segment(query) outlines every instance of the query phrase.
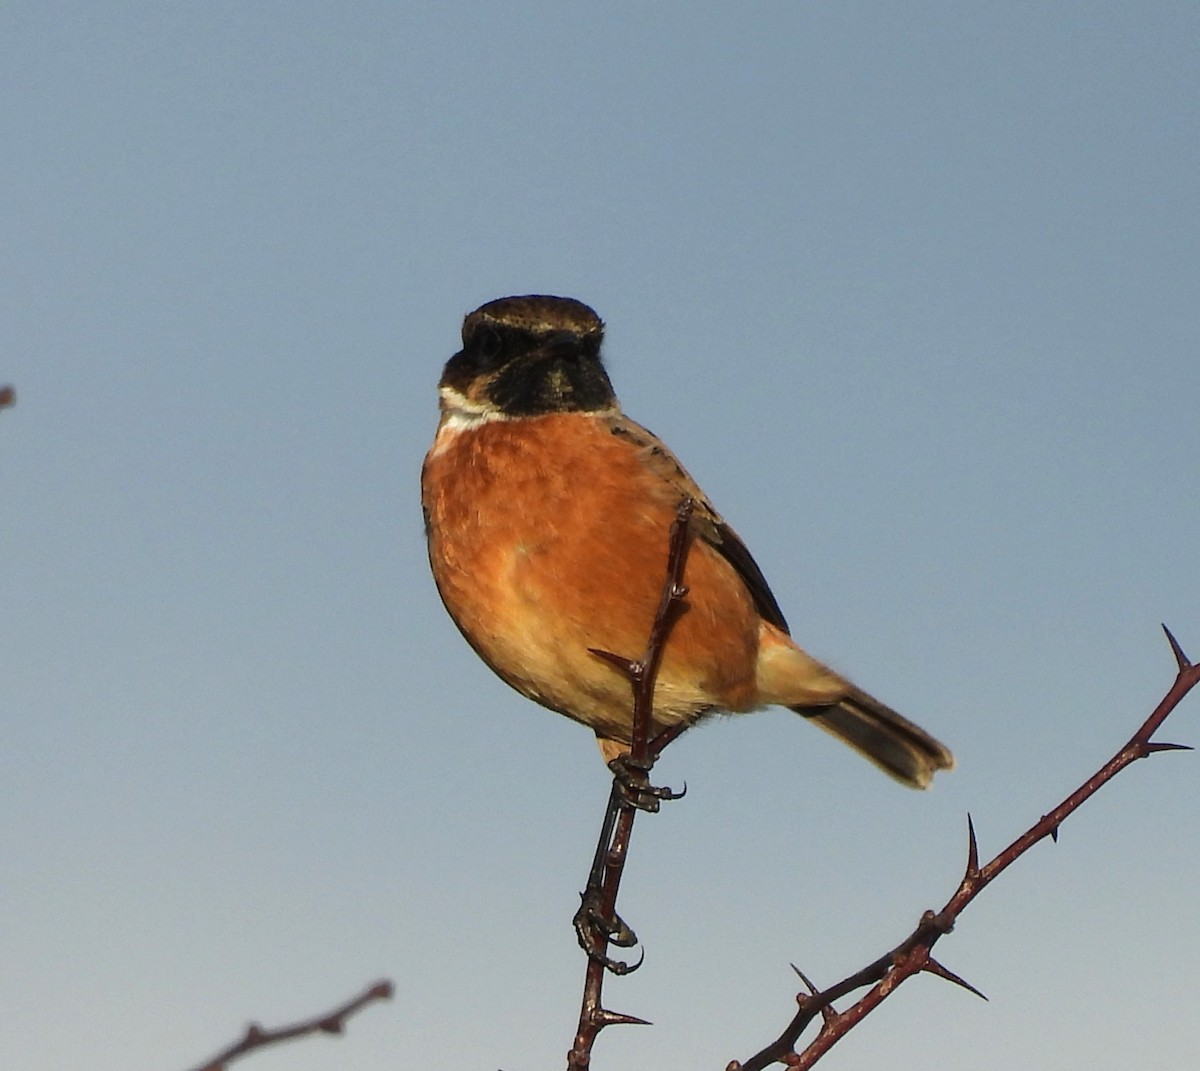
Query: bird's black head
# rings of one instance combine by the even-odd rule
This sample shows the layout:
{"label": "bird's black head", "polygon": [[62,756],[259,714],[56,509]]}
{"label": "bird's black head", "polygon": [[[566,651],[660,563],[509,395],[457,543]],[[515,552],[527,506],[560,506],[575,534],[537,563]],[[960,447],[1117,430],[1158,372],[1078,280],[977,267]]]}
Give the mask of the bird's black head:
{"label": "bird's black head", "polygon": [[502,298],[487,303],[465,317],[462,330],[463,348],[448,361],[440,383],[444,405],[454,395],[478,412],[490,411],[513,417],[575,411],[592,412],[613,408],[617,401],[600,356],[604,324],[589,306],[570,298],[535,295]]}

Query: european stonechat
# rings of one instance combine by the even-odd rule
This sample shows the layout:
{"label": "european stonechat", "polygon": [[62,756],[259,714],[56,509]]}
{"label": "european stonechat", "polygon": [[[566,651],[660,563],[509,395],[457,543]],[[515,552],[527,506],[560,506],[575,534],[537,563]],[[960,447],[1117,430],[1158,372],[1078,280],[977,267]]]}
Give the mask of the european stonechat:
{"label": "european stonechat", "polygon": [[517,692],[592,729],[607,761],[629,750],[633,709],[628,678],[593,649],[634,657],[642,651],[657,608],[666,568],[667,534],[682,498],[693,498],[690,553],[685,568],[686,608],[667,641],[655,692],[651,735],[720,712],[746,712],[774,704],[786,706],[847,743],[902,783],[924,789],[936,771],[954,767],[953,754],[939,741],[802,650],[791,638],[787,623],[756,561],[667,447],[653,434],[623,414],[602,361],[603,323],[591,308],[575,299],[526,295],[492,300],[464,318],[461,350],[448,360],[439,384],[441,419],[422,471],[422,498],[432,570],[442,601],[469,644]]}

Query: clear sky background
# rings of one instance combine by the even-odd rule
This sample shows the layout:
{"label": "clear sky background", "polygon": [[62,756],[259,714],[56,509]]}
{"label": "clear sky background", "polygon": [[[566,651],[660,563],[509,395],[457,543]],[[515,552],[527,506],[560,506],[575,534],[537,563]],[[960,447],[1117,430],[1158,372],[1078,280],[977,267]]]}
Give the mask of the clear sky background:
{"label": "clear sky background", "polygon": [[[94,1],[7,3],[0,14],[0,381],[17,385],[19,404],[0,418],[0,1066],[24,1071],[185,1069],[234,1038],[250,1018],[273,1024],[325,1009],[380,975],[396,980],[396,1000],[362,1014],[343,1040],[316,1039],[252,1057],[255,1071],[447,1067],[533,1071],[564,1066],[585,964],[569,929],[609,783],[588,733],[512,694],[473,656],[444,614],[426,569],[416,479],[436,421],[435,384],[467,310],[505,293],[554,292],[586,299],[608,322],[607,360],[627,411],[666,438],[755,552],[801,642],[946,739],[961,765],[926,794],[907,792],[785,711],[717,722],[679,741],[659,771],[690,794],[637,827],[622,909],[648,948],[640,974],[608,983],[610,1005],[657,1023],[601,1036],[595,1068],[721,1068],[773,1038],[794,1011],[792,961],[826,984],[869,962],[953,891],[965,860],[968,811],[988,858],[1093,771],[1137,726],[1174,677],[1161,620],[1200,658],[1200,89],[1196,3],[293,3],[138,4]],[[928,977],[909,983],[822,1067],[1194,1068],[1200,953],[1200,759],[1169,754],[1135,766],[975,903],[939,956],[993,998],[989,1004]],[[1200,745],[1200,695],[1168,724],[1165,738]]]}

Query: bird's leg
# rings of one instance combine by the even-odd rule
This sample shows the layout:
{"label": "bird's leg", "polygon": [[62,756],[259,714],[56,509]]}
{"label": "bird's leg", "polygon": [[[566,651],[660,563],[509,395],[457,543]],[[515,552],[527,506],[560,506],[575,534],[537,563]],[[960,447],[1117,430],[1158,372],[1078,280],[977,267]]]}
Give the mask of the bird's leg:
{"label": "bird's leg", "polygon": [[625,802],[636,809],[652,813],[659,811],[661,801],[669,801],[681,798],[686,794],[686,785],[679,791],[663,786],[655,786],[650,783],[649,776],[660,751],[686,728],[686,722],[660,734],[648,745],[646,758],[635,758],[632,754],[622,753],[610,760],[607,764],[614,777],[614,784]]}

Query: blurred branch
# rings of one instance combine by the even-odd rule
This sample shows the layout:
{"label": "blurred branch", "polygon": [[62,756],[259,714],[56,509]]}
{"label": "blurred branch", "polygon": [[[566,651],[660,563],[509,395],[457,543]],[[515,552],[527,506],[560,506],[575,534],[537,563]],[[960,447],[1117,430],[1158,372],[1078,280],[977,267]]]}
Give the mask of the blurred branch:
{"label": "blurred branch", "polygon": [[[760,1071],[777,1062],[799,1070],[813,1066],[835,1043],[879,1005],[906,979],[923,972],[934,974],[980,995],[974,988],[933,959],[930,953],[938,940],[952,930],[959,915],[974,898],[1017,859],[1046,837],[1056,840],[1059,826],[1098,790],[1135,761],[1163,751],[1190,749],[1183,745],[1152,741],[1153,735],[1179,703],[1200,681],[1200,667],[1191,663],[1170,631],[1163,626],[1178,667],[1176,679],[1150,716],[1118,752],[1074,792],[981,868],[973,825],[968,817],[968,857],[965,873],[957,889],[939,912],[927,911],[909,937],[873,963],[826,990],[819,991],[801,974],[808,991],[797,996],[798,1011],[779,1038],[745,1061],[728,1063],[726,1071]],[[819,1015],[823,1024],[813,1040],[800,1052],[794,1047],[804,1030]],[[864,986],[873,987],[842,1013],[833,1009],[833,1002]]]}
{"label": "blurred branch", "polygon": [[0,386],[0,410],[15,405],[16,399],[16,393],[14,388],[10,385]]}
{"label": "blurred branch", "polygon": [[348,1019],[373,1002],[389,999],[394,994],[391,981],[383,980],[372,985],[359,995],[330,1011],[309,1019],[274,1029],[264,1029],[256,1023],[250,1023],[242,1038],[206,1062],[193,1069],[193,1071],[224,1071],[231,1062],[254,1050],[316,1033],[341,1034]]}

